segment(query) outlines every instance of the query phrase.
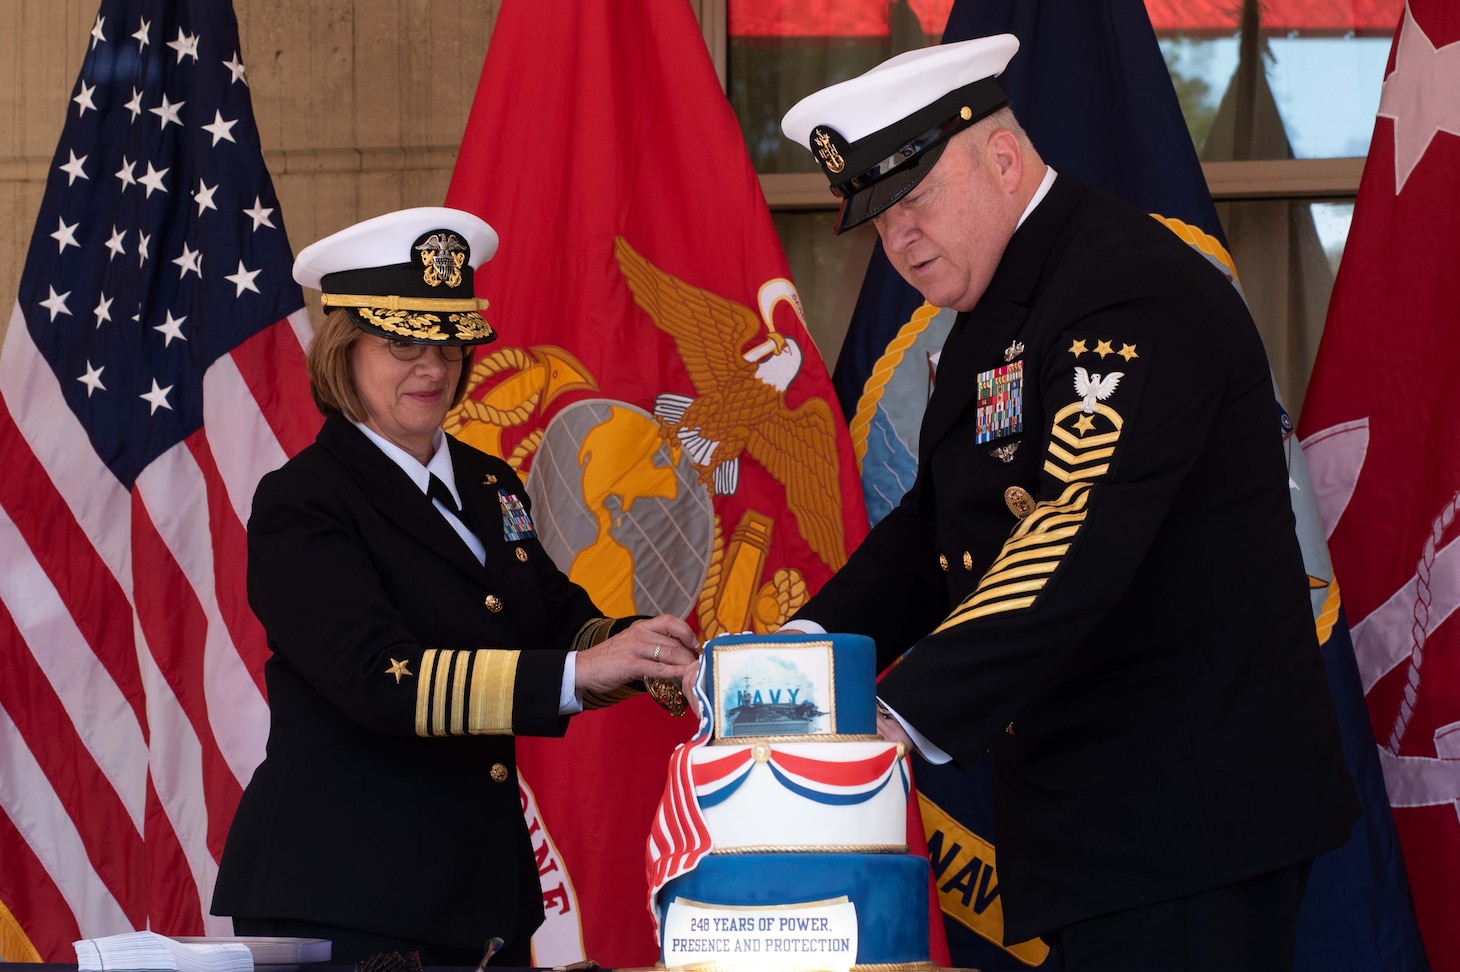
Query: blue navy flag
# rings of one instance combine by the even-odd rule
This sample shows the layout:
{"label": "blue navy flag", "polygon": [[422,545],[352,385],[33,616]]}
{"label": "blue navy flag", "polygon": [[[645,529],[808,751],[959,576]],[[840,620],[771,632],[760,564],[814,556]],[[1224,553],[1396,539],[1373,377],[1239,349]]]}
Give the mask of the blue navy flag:
{"label": "blue navy flag", "polygon": [[[1020,39],[1020,50],[999,80],[1030,137],[1049,165],[1139,205],[1197,249],[1237,286],[1236,273],[1145,6],[1137,0],[1090,0],[1078,4],[1017,0],[956,0],[943,37],[944,43],[1009,31]],[[1302,454],[1280,402],[1274,407],[1287,444],[1294,506],[1312,590],[1314,615],[1343,729],[1345,753],[1367,810],[1348,845],[1316,861],[1300,918],[1299,969],[1420,969],[1425,965],[1355,664]],[[869,513],[875,523],[896,504],[915,478],[919,423],[953,313],[927,304],[890,266],[879,244],[873,255],[834,378],[859,458]],[[1007,950],[997,947],[1003,932],[985,762],[967,772],[919,763],[917,777],[933,869],[937,879],[954,965],[991,969],[1023,967],[1048,960],[1038,941]]]}
{"label": "blue navy flag", "polygon": [[308,394],[302,362],[309,329],[276,196],[264,165],[232,8],[220,0],[103,0],[91,27],[0,354],[0,682],[0,960],[72,961],[74,939],[148,928],[170,935],[228,934],[230,922],[207,916],[218,858],[238,797],[263,753],[268,718],[261,670],[268,649],[244,593],[245,526],[257,478],[309,442],[319,421]]}

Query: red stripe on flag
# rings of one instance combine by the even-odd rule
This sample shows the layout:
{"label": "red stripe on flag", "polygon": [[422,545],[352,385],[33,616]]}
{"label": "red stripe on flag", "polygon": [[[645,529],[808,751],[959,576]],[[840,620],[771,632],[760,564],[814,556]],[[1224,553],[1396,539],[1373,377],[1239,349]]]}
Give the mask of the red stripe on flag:
{"label": "red stripe on flag", "polygon": [[194,591],[155,528],[139,495],[134,491],[132,505],[132,539],[135,570],[135,598],[138,620],[153,656],[195,732],[202,748],[202,782],[208,813],[208,847],[215,860],[220,858],[228,826],[243,791],[220,751],[208,719],[201,646],[206,643],[208,622]]}
{"label": "red stripe on flag", "polygon": [[[203,906],[185,854],[165,813],[149,775],[145,824],[145,835],[149,864],[149,883],[151,895],[151,930],[169,936],[204,935]],[[210,844],[212,827],[210,813]],[[215,862],[219,855],[214,851]]]}
{"label": "red stripe on flag", "polygon": [[74,963],[76,959],[72,942],[82,937],[77,920],[52,878],[8,816],[0,813],[0,896],[0,902],[6,906],[45,963]]}
{"label": "red stripe on flag", "polygon": [[46,572],[78,629],[131,707],[146,737],[148,723],[143,689],[133,634],[132,611],[124,592],[25,441],[7,408],[0,407],[0,454],[5,457],[5,474],[0,476],[0,506],[5,509],[40,566]]}
{"label": "red stripe on flag", "polygon": [[71,717],[21,637],[4,602],[0,600],[0,643],[7,646],[0,653],[0,702],[25,739],[26,746],[52,784],[82,840],[93,868],[136,928],[145,926],[147,912],[144,847],[126,807],[76,732]]}
{"label": "red stripe on flag", "polygon": [[234,645],[263,696],[268,698],[262,668],[270,653],[264,631],[248,605],[246,583],[247,557],[247,534],[231,503],[204,432],[200,430],[187,438],[185,443],[198,465],[205,479],[213,555],[215,593],[220,612]]}
{"label": "red stripe on flag", "polygon": [[848,787],[867,785],[881,777],[898,758],[897,750],[893,748],[877,756],[862,760],[846,762],[829,761],[796,755],[773,748],[771,754],[774,762],[783,768],[801,777],[823,784]]}
{"label": "red stripe on flag", "polygon": [[291,457],[313,441],[322,422],[309,391],[305,363],[305,353],[289,323],[286,319],[276,323],[254,335],[232,350],[231,356],[285,453]]}

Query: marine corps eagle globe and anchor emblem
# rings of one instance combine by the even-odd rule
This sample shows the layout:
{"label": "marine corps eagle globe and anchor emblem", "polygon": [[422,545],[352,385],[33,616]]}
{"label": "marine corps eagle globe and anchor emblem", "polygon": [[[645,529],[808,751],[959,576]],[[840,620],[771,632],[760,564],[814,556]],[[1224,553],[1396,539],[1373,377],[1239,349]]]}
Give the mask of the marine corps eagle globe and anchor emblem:
{"label": "marine corps eagle globe and anchor emblem", "polygon": [[[783,302],[805,323],[792,282],[773,279],[758,288],[758,312],[661,272],[620,238],[613,245],[623,279],[639,308],[671,339],[696,394],[659,391],[651,412],[603,393],[590,368],[563,347],[500,348],[473,364],[466,398],[446,416],[446,431],[507,460],[529,482],[538,532],[549,555],[611,615],[651,613],[697,614],[702,639],[729,632],[775,630],[809,598],[807,581],[796,564],[782,561],[776,534],[790,529],[814,556],[833,569],[845,562],[836,421],[827,402],[814,396],[789,409],[784,396],[803,364],[801,346],[773,327],[774,313]],[[723,524],[712,498],[746,491],[739,482],[741,455],[763,468],[786,495],[756,496]],[[589,392],[564,404],[557,399],[571,392]],[[781,507],[794,514],[794,523],[778,520]]]}

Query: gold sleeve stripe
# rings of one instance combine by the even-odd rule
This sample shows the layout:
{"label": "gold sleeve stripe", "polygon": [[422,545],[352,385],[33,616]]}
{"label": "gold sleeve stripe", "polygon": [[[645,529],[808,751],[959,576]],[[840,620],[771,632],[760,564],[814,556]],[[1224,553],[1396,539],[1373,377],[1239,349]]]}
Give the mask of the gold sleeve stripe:
{"label": "gold sleeve stripe", "polygon": [[1088,515],[1087,511],[1082,510],[1077,512],[1061,512],[1055,509],[1041,521],[1039,529],[1028,535],[1035,536],[1049,533],[1061,527],[1082,522]]}
{"label": "gold sleeve stripe", "polygon": [[467,732],[471,734],[512,734],[512,721],[513,695],[520,652],[515,650],[483,649],[475,652],[470,702],[468,708]]}
{"label": "gold sleeve stripe", "polygon": [[1045,532],[1036,532],[1027,536],[1010,539],[1004,543],[1002,556],[1014,550],[1033,547],[1055,542],[1073,537],[1078,531],[1078,526],[1067,526]]}
{"label": "gold sleeve stripe", "polygon": [[1096,448],[1106,446],[1114,446],[1120,436],[1120,430],[1104,433],[1087,435],[1081,438],[1056,424],[1053,428],[1054,437],[1077,449]]}
{"label": "gold sleeve stripe", "polygon": [[987,585],[996,585],[1019,577],[1046,576],[1052,573],[1059,563],[1059,558],[1053,560],[1039,561],[996,571],[992,569],[980,580],[980,586]]}
{"label": "gold sleeve stripe", "polygon": [[442,651],[439,656],[432,690],[433,700],[431,711],[431,734],[437,736],[446,736],[447,693],[452,664],[457,652],[451,651]]}
{"label": "gold sleeve stripe", "polygon": [[[1002,589],[1007,594],[996,598],[986,598],[975,604],[972,598],[968,599],[950,614],[937,630],[941,630],[961,624],[973,619],[1014,610],[1032,603],[1045,584],[1045,579],[1023,585],[1011,585]],[[1014,589],[1021,586],[1025,589]]]}
{"label": "gold sleeve stripe", "polygon": [[1011,552],[997,559],[988,569],[986,576],[1002,571],[1015,564],[1043,557],[1061,557],[1069,548],[1069,544],[1057,544],[1049,546],[1042,546]]}
{"label": "gold sleeve stripe", "polygon": [[1076,454],[1067,451],[1051,440],[1047,452],[1058,459],[1070,465],[1077,465],[1108,458],[1114,453],[1114,446],[1085,449]]}
{"label": "gold sleeve stripe", "polygon": [[464,719],[466,708],[466,693],[468,674],[468,657],[466,653],[459,653],[456,661],[451,698],[450,735],[463,735]]}
{"label": "gold sleeve stripe", "polygon": [[519,651],[492,649],[458,650],[427,649],[423,654],[416,703],[416,733],[422,737],[473,734],[511,734],[512,702]]}
{"label": "gold sleeve stripe", "polygon": [[431,735],[430,729],[429,710],[433,671],[438,651],[434,649],[427,649],[423,654],[417,688],[416,717],[416,734],[423,737]]}
{"label": "gold sleeve stripe", "polygon": [[625,685],[606,692],[586,691],[582,694],[582,702],[585,710],[603,708],[643,693],[644,689]]}
{"label": "gold sleeve stripe", "polygon": [[964,611],[956,612],[941,624],[934,633],[983,617],[995,614],[1022,609],[1033,604],[1036,598],[1034,594]]}
{"label": "gold sleeve stripe", "polygon": [[608,638],[614,622],[613,618],[602,617],[591,619],[583,625],[575,635],[570,648],[574,651],[581,651],[595,646]]}
{"label": "gold sleeve stripe", "polygon": [[1044,465],[1044,470],[1062,481],[1067,482],[1097,478],[1104,475],[1109,469],[1108,463],[1099,466],[1073,472],[1068,472],[1051,462],[1047,460]]}
{"label": "gold sleeve stripe", "polygon": [[1048,530],[1048,521],[1053,517],[1072,513],[1084,510],[1088,500],[1089,484],[1077,483],[1069,486],[1059,500],[1052,503],[1039,503],[1033,512],[1018,524],[1012,535],[1016,538],[1025,536],[1033,532]]}
{"label": "gold sleeve stripe", "polygon": [[1078,509],[1085,509],[1085,505],[1089,500],[1089,483],[1072,483],[1072,485],[1064,487],[1064,491],[1055,502],[1042,502],[1034,507],[1034,512],[1021,520],[1013,533],[1014,537],[1021,537],[1038,527],[1049,517],[1062,512],[1072,512]]}
{"label": "gold sleeve stripe", "polygon": [[1004,584],[997,586],[986,587],[982,585],[963,601],[953,613],[956,615],[966,608],[972,607],[1012,595],[1036,591],[1043,587],[1047,579],[1045,576],[1036,579]]}

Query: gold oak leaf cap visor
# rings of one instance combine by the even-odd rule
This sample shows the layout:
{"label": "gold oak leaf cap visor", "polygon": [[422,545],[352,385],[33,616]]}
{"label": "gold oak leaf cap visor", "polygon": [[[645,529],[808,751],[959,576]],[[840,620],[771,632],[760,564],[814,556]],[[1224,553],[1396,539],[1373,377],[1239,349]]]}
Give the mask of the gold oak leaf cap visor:
{"label": "gold oak leaf cap visor", "polygon": [[499,238],[491,226],[474,214],[444,207],[421,207],[392,212],[352,225],[306,247],[296,257],[292,276],[302,286],[322,291],[323,309],[344,308],[358,329],[388,339],[440,345],[478,345],[495,340],[496,334],[481,314],[489,302],[475,296],[474,271],[495,254]]}
{"label": "gold oak leaf cap visor", "polygon": [[863,74],[808,95],[789,110],[782,120],[783,133],[793,141],[808,146],[842,205],[834,231],[838,234],[883,212],[912,190],[939,160],[949,138],[1009,103],[996,80],[1020,46],[1014,34],[1002,34],[912,51],[894,57]]}

